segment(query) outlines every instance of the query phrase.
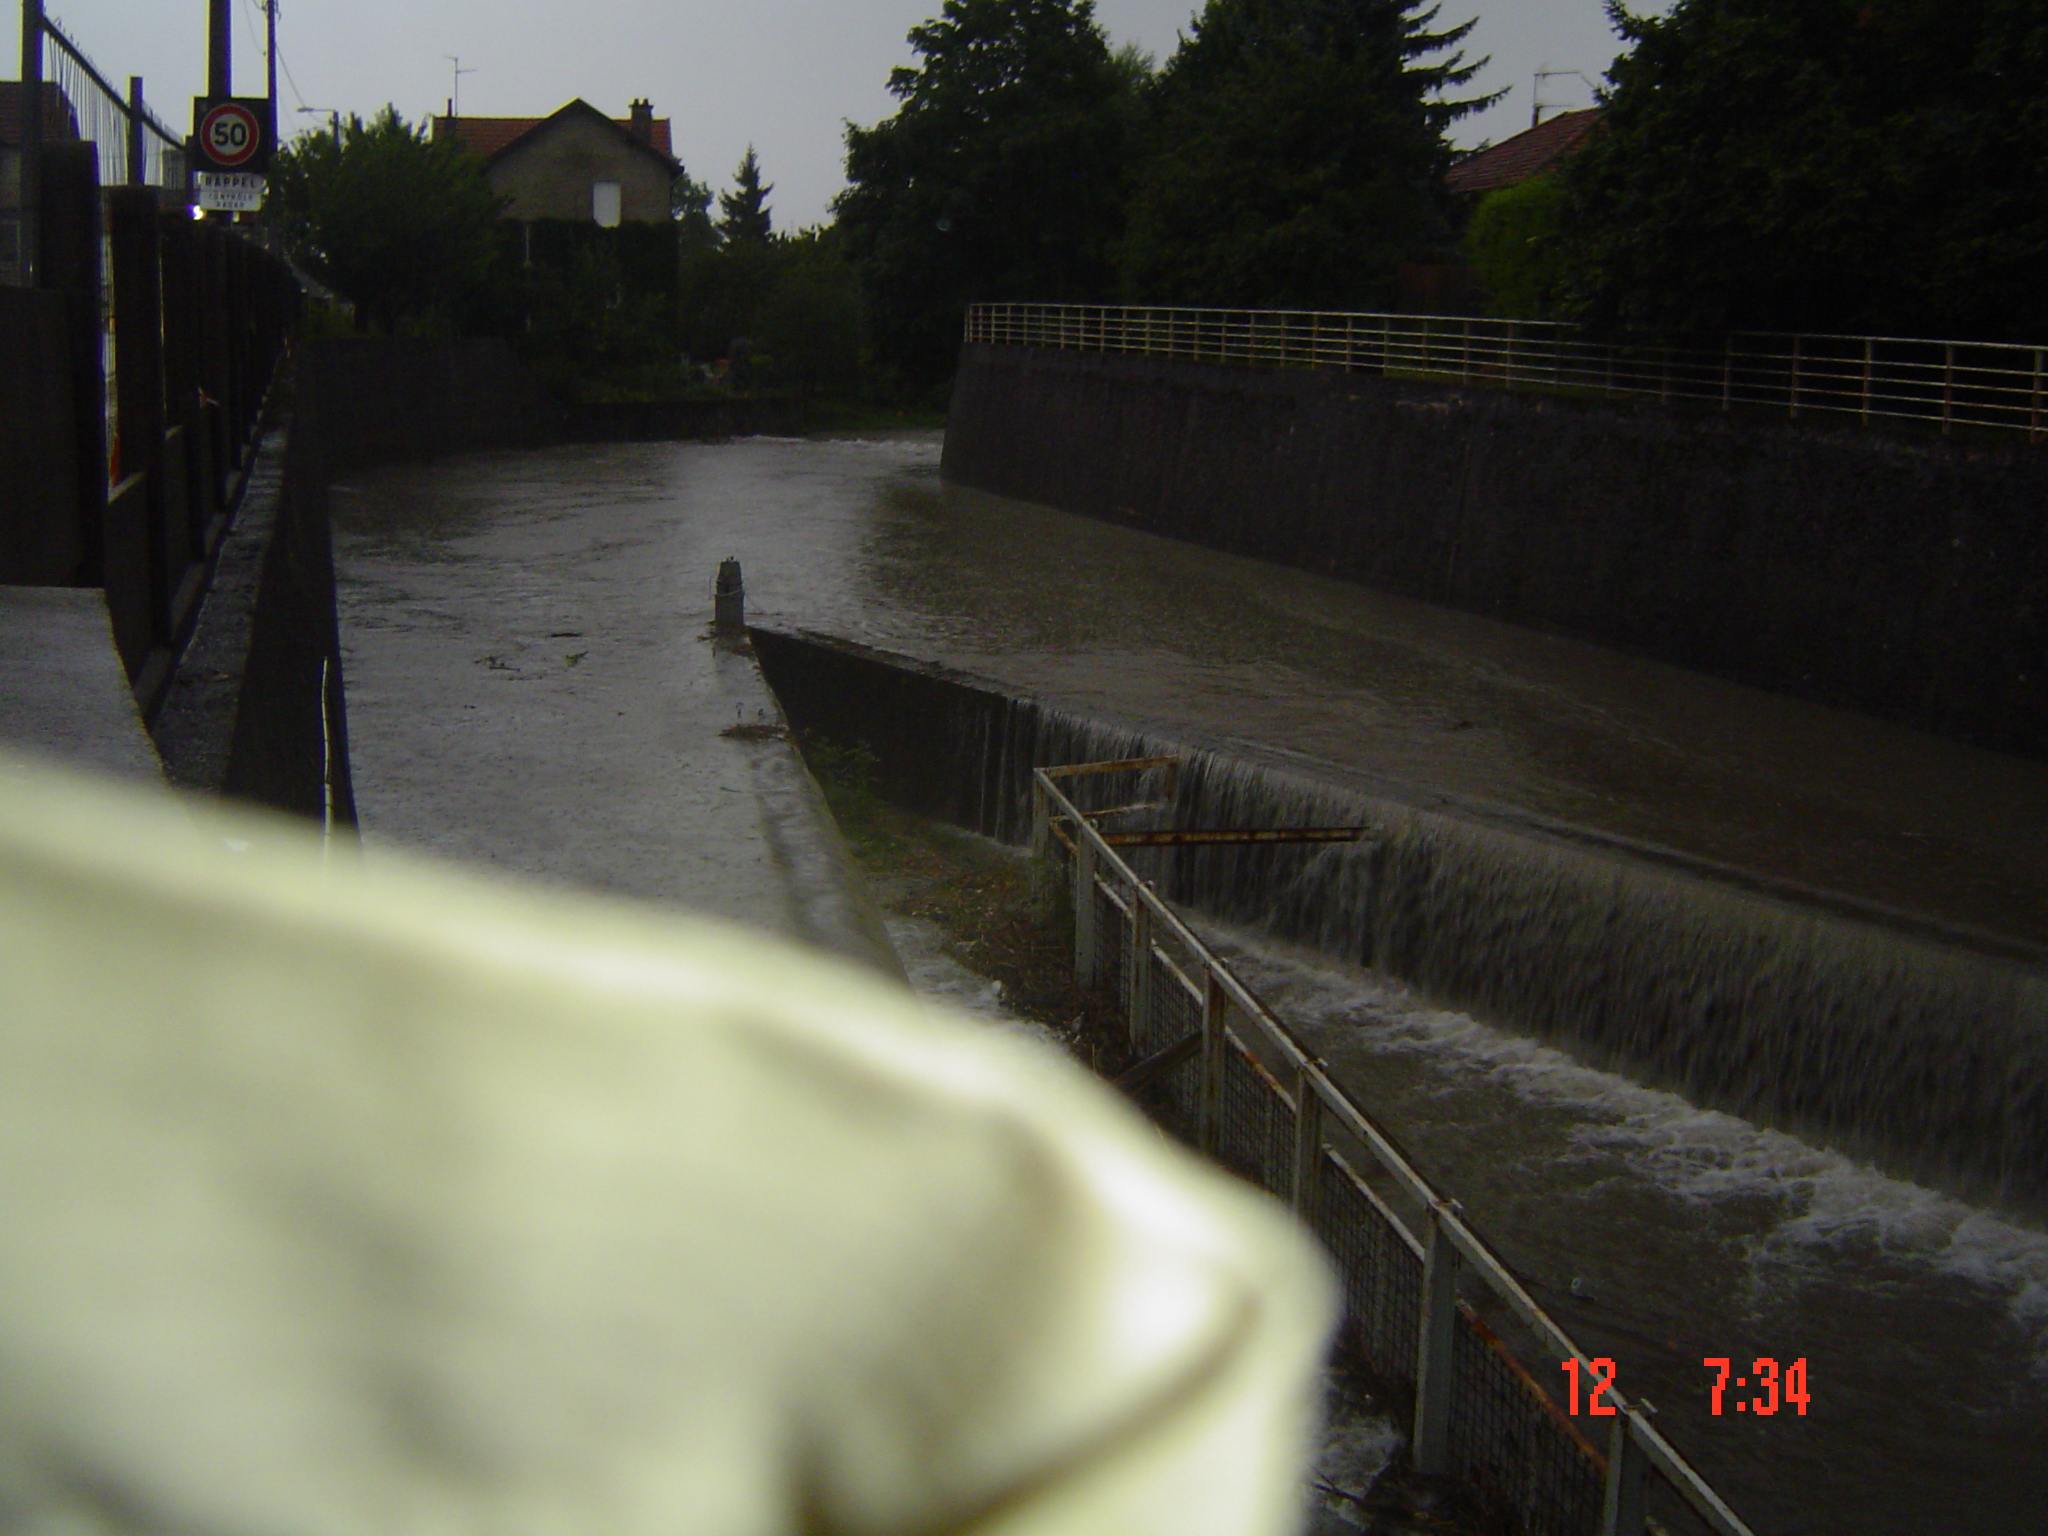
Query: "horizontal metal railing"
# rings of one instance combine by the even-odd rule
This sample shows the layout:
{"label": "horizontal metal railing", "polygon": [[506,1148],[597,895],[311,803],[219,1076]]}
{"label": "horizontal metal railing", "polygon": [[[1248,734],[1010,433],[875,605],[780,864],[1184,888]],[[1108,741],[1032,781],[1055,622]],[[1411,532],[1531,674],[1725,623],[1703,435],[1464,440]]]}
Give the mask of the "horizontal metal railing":
{"label": "horizontal metal railing", "polygon": [[[1652,1527],[1644,1495],[1655,1478],[1716,1536],[1750,1536],[1749,1528],[1649,1422],[1654,1409],[1610,1389],[1613,1412],[1606,1447],[1594,1447],[1458,1293],[1461,1274],[1557,1362],[1576,1361],[1587,1383],[1595,1378],[1590,1359],[1375,1122],[1114,848],[1094,820],[1133,808],[1084,813],[1060,786],[1085,776],[1154,771],[1174,775],[1179,759],[1158,757],[1033,771],[1033,866],[1047,879],[1056,858],[1066,859],[1076,971],[1084,985],[1108,985],[1121,1001],[1137,1066],[1125,1078],[1164,1082],[1204,1149],[1287,1201],[1324,1241],[1343,1276],[1352,1333],[1382,1378],[1414,1392],[1411,1453],[1418,1472],[1481,1481],[1495,1502],[1509,1504],[1524,1531],[1639,1536]],[[1403,1220],[1394,1204],[1407,1203],[1420,1221]]]}
{"label": "horizontal metal railing", "polygon": [[1717,348],[1599,342],[1567,323],[1403,314],[1006,303],[971,306],[964,326],[967,343],[1151,355],[1190,361],[1269,367],[1325,367],[1434,381],[1621,399],[1693,402],[1727,411],[1746,409],[1820,418],[1918,422],[2019,432],[2036,442],[2048,427],[2048,346],[1822,334],[1730,333]]}

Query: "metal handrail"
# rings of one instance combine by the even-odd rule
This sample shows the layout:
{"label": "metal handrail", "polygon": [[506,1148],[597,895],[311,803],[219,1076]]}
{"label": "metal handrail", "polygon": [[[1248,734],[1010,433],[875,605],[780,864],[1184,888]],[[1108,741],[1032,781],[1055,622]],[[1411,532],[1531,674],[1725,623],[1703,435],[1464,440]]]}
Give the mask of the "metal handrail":
{"label": "metal handrail", "polygon": [[[1033,770],[1032,853],[1036,867],[1044,869],[1055,836],[1074,851],[1076,953],[1086,971],[1094,966],[1093,893],[1099,889],[1129,915],[1145,917],[1128,925],[1132,943],[1144,945],[1144,960],[1161,962],[1202,1007],[1205,1053],[1233,1033],[1215,999],[1236,1007],[1285,1067],[1296,1089],[1292,1102],[1298,1134],[1306,1122],[1316,1150],[1358,1177],[1342,1154],[1322,1141],[1319,1128],[1325,1116],[1355,1137],[1383,1173],[1426,1213],[1427,1232],[1419,1238],[1390,1209],[1380,1207],[1413,1252],[1428,1256],[1443,1242],[1503,1306],[1563,1361],[1573,1359],[1592,1380],[1591,1358],[1539,1304],[1463,1219],[1458,1204],[1441,1196],[1395,1145],[1390,1136],[1325,1071],[1323,1066],[1183,920],[1124,860],[1057,782],[1087,774],[1166,766],[1174,759],[1133,759]],[[1717,1536],[1754,1536],[1750,1529],[1648,1421],[1655,1408],[1605,1388],[1618,1410],[1604,1471],[1607,1489],[1603,1536],[1643,1536],[1646,1526],[1639,1486],[1645,1465],[1658,1472]],[[1448,1414],[1450,1317],[1440,1309],[1456,1305],[1455,1288],[1424,1284],[1415,1415],[1418,1466],[1425,1471],[1424,1425],[1445,1423]],[[1198,976],[1188,976],[1154,940],[1167,935],[1190,956]]]}
{"label": "metal handrail", "polygon": [[182,149],[184,143],[145,106],[136,111],[101,73],[86,54],[62,32],[56,22],[45,16],[41,20],[42,29],[99,88],[121,113],[152,133],[171,149]]}
{"label": "metal handrail", "polygon": [[1716,347],[1680,348],[1593,340],[1572,323],[1389,313],[1007,303],[974,305],[965,317],[964,340],[976,344],[1148,355],[1249,366],[1338,368],[1552,393],[1705,402],[1727,412],[1738,407],[1897,420],[1939,422],[1945,434],[1957,424],[2020,432],[2035,442],[2047,428],[2041,408],[2048,349],[2038,345],[1820,333],[1732,332]]}

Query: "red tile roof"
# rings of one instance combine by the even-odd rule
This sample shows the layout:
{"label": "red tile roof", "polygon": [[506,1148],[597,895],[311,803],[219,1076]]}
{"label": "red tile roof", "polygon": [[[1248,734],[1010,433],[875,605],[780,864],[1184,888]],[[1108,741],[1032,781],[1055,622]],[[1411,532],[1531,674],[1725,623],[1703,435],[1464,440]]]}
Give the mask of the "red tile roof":
{"label": "red tile roof", "polygon": [[[79,136],[75,113],[69,101],[55,83],[45,81],[41,97],[44,140],[50,142],[74,140]],[[23,119],[24,90],[20,81],[0,81],[0,143],[11,145],[19,143]]]}
{"label": "red tile roof", "polygon": [[[437,115],[433,120],[433,137],[440,141],[452,135],[463,148],[486,159],[492,158],[547,119],[491,117],[450,118]],[[660,117],[652,119],[650,146],[659,153],[672,158],[671,118]],[[633,129],[631,119],[610,119],[616,126],[630,135]]]}
{"label": "red tile roof", "polygon": [[1446,185],[1453,193],[1476,194],[1520,184],[1552,170],[1577,150],[1597,123],[1603,109],[1596,107],[1562,114],[1456,163],[1445,176]]}

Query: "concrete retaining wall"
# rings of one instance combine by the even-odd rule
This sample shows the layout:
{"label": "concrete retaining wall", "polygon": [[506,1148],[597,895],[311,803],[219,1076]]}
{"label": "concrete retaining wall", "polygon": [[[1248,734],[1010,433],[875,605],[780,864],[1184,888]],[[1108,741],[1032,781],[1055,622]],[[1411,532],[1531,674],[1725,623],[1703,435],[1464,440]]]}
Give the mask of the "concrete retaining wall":
{"label": "concrete retaining wall", "polygon": [[566,406],[552,400],[505,340],[485,339],[445,342],[363,338],[322,340],[303,349],[321,381],[329,470],[336,473],[375,464],[420,460],[443,454],[538,447],[560,442],[710,439],[766,431],[801,431],[801,410],[791,402],[717,399]]}
{"label": "concrete retaining wall", "polygon": [[1385,588],[1412,597],[1582,638],[1807,698],[1859,709],[1995,748],[2048,757],[2048,449],[1953,444],[1491,390],[1437,387],[1328,371],[1264,371],[1018,348],[967,347],[956,381],[944,455],[945,475],[964,484]]}
{"label": "concrete retaining wall", "polygon": [[0,584],[60,585],[72,582],[88,560],[79,525],[77,476],[74,456],[52,447],[70,443],[75,414],[64,295],[0,286],[0,357],[8,360],[0,370]]}

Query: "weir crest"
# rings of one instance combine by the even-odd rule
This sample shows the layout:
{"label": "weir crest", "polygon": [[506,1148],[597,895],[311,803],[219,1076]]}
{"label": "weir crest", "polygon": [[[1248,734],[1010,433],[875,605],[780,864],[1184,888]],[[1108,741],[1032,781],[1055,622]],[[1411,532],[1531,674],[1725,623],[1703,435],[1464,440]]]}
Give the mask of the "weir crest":
{"label": "weir crest", "polygon": [[1152,824],[1182,827],[1360,826],[1357,843],[1131,850],[1133,866],[1182,906],[1384,972],[1453,1008],[1563,1045],[1590,1062],[1869,1159],[1890,1172],[2035,1213],[2048,1211],[2048,971],[2037,957],[2001,952],[1835,903],[1825,906],[1723,877],[1725,872],[1539,824],[1512,825],[1424,794],[1345,784],[1346,773],[1214,744],[1195,744],[1006,694],[990,684],[825,638],[753,631],[766,672],[797,729],[874,751],[878,790],[906,807],[1015,844],[1027,837],[1031,767],[1178,753],[1172,807],[1152,813]]}

